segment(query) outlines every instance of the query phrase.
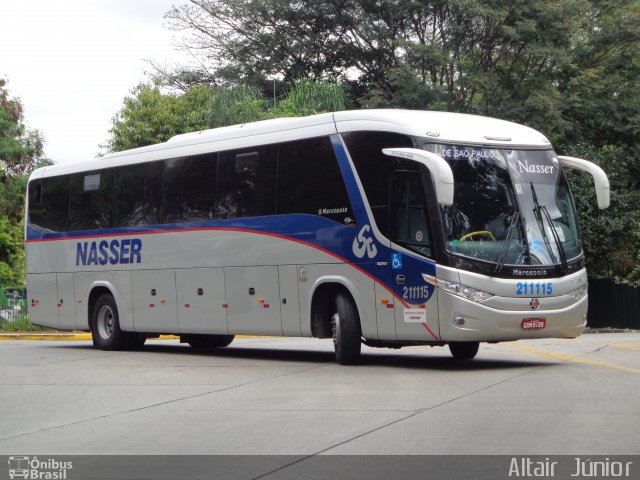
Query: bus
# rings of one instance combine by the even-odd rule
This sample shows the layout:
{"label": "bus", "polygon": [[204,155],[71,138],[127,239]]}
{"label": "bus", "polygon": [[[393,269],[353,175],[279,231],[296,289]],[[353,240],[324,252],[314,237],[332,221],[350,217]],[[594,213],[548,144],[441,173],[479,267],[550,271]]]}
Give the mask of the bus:
{"label": "bus", "polygon": [[456,113],[382,109],[328,113],[300,118],[275,119],[178,135],[163,143],[116,153],[82,163],[63,163],[34,170],[28,184],[25,227],[28,298],[32,323],[53,328],[91,331],[94,345],[106,350],[137,348],[158,334],[173,334],[196,349],[227,347],[238,334],[332,338],[338,364],[358,363],[362,344],[373,347],[448,346],[453,358],[475,358],[480,343],[551,337],[572,339],[584,332],[587,312],[587,281],[584,252],[573,199],[562,169],[580,169],[592,175],[599,208],[609,206],[609,184],[605,173],[590,161],[557,155],[545,135],[525,126],[490,118]]}

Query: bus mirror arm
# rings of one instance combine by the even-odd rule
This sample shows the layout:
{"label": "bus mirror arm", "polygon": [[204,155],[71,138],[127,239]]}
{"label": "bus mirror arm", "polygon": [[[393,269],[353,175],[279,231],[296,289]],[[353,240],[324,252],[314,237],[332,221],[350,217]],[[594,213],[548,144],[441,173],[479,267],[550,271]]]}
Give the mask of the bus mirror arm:
{"label": "bus mirror arm", "polygon": [[606,174],[600,167],[593,163],[583,159],[565,156],[558,156],[560,164],[563,167],[581,170],[587,172],[593,177],[594,181],[598,206],[601,209],[605,209],[609,207],[610,201],[610,185]]}
{"label": "bus mirror arm", "polygon": [[385,155],[408,159],[424,165],[429,171],[433,180],[436,195],[438,203],[442,205],[449,206],[453,204],[454,184],[452,170],[448,163],[441,157],[433,153],[423,150],[411,148],[388,148],[381,150]]}

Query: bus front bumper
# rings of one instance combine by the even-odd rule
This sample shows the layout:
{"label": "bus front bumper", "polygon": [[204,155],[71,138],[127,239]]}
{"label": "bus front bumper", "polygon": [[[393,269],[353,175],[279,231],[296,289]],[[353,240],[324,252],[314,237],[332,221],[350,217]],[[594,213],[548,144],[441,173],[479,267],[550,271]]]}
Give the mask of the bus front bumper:
{"label": "bus front bumper", "polygon": [[588,300],[587,295],[574,302],[568,302],[566,298],[556,297],[565,308],[535,310],[530,308],[529,300],[522,299],[522,308],[518,310],[500,310],[462,298],[440,289],[438,297],[440,332],[443,341],[506,341],[524,339],[549,338],[574,338],[583,333],[586,323]]}

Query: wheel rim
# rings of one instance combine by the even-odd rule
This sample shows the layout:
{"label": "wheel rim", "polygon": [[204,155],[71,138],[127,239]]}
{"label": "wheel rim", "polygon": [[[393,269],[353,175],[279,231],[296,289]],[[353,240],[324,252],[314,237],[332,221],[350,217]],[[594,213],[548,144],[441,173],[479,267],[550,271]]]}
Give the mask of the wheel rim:
{"label": "wheel rim", "polygon": [[334,346],[338,347],[338,340],[340,324],[340,320],[339,313],[336,312],[332,317],[332,321],[331,325],[332,329],[332,336],[333,338]]}
{"label": "wheel rim", "polygon": [[98,333],[101,338],[107,339],[111,337],[113,333],[114,327],[114,317],[113,310],[107,305],[103,305],[98,312],[96,324],[97,324]]}

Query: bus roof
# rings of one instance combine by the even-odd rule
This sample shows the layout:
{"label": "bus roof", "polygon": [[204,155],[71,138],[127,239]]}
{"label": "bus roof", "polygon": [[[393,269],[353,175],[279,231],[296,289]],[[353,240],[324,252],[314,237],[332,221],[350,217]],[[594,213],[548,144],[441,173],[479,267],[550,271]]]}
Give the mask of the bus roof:
{"label": "bus roof", "polygon": [[352,131],[388,131],[423,137],[437,143],[467,144],[518,148],[550,148],[550,143],[543,134],[531,128],[507,121],[481,116],[457,113],[394,109],[370,109],[333,112],[305,117],[280,118],[177,135],[163,143],[115,153],[81,162],[58,164],[37,169],[32,173],[31,179],[119,166],[124,165],[247,147]]}

